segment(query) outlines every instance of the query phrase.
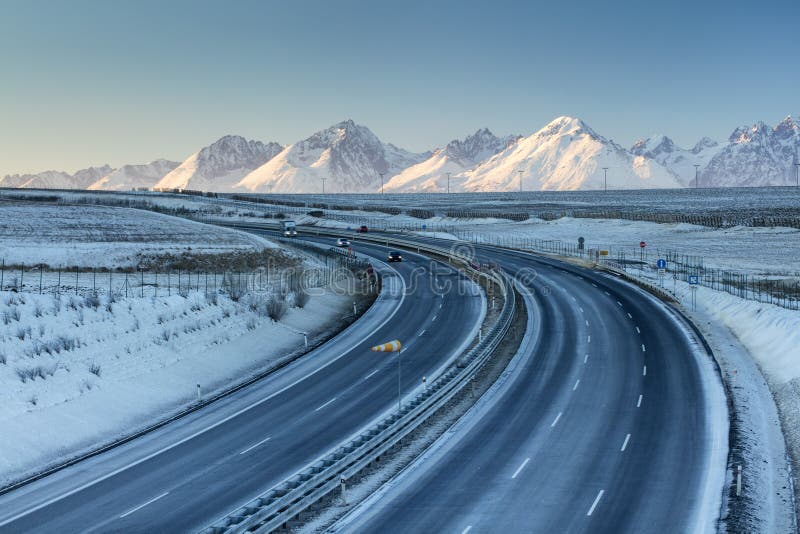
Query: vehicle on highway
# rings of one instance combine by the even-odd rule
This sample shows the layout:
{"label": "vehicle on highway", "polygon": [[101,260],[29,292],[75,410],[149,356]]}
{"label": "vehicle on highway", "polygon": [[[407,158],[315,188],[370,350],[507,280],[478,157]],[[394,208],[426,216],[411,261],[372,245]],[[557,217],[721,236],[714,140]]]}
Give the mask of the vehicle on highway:
{"label": "vehicle on highway", "polygon": [[359,233],[367,233],[368,231],[368,226],[366,225],[361,225],[357,231]]}
{"label": "vehicle on highway", "polygon": [[289,220],[281,221],[282,230],[284,236],[289,237],[296,237],[297,235],[296,225],[295,221]]}
{"label": "vehicle on highway", "polygon": [[338,238],[336,242],[336,246],[345,248],[350,247],[351,243],[350,242],[347,238]]}
{"label": "vehicle on highway", "polygon": [[401,262],[402,260],[402,256],[400,252],[398,251],[390,251],[388,255],[388,261],[391,262]]}

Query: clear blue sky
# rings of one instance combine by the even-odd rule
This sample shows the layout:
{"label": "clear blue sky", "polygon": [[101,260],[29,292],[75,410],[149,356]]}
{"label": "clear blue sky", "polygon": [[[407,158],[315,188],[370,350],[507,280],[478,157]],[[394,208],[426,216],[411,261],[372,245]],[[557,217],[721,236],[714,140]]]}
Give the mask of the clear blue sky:
{"label": "clear blue sky", "polygon": [[298,1],[0,0],[0,173],[80,168],[91,164],[141,163],[160,157],[180,160],[226,133],[235,133],[265,141],[294,142],[347,117],[366,125],[384,140],[412,150],[431,149],[486,125],[497,134],[530,134],[558,115],[579,116],[600,133],[628,147],[636,138],[662,132],[683,145],[692,145],[702,134],[725,140],[735,126],[762,120],[773,124],[788,114],[800,114],[800,3],[796,1],[727,2],[443,1]]}

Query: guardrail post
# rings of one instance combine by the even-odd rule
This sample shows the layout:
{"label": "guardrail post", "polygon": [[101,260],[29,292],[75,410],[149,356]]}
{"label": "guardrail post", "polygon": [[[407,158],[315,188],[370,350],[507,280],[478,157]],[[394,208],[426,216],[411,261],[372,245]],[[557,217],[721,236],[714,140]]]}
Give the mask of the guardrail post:
{"label": "guardrail post", "polygon": [[346,480],[344,476],[340,477],[340,485],[341,489],[342,503],[343,505],[347,505],[346,490]]}
{"label": "guardrail post", "polygon": [[197,384],[197,396],[198,400],[201,400],[201,388],[200,384]]}

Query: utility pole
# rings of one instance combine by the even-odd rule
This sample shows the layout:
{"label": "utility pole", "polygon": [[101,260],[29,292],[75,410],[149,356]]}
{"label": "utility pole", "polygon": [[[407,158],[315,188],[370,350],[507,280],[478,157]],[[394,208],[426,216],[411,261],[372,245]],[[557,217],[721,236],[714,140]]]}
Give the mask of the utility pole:
{"label": "utility pole", "polygon": [[451,172],[447,172],[447,193],[449,196],[450,192],[450,180]]}
{"label": "utility pole", "polygon": [[699,186],[699,169],[700,165],[698,164],[694,164],[693,166],[695,167],[696,171],[696,188],[700,187]]}
{"label": "utility pole", "polygon": [[520,193],[524,192],[523,191],[523,170],[519,170],[519,181]]}
{"label": "utility pole", "polygon": [[325,195],[325,182],[327,178],[324,177],[320,180],[322,180],[322,194]]}
{"label": "utility pole", "polygon": [[607,172],[609,168],[607,167],[603,167],[604,173],[604,192],[607,192]]}
{"label": "utility pole", "polygon": [[381,195],[385,194],[384,193],[384,184],[383,180],[384,176],[385,173],[378,173],[380,174],[381,182]]}
{"label": "utility pole", "polygon": [[800,187],[800,163],[795,162],[796,172],[796,187]]}

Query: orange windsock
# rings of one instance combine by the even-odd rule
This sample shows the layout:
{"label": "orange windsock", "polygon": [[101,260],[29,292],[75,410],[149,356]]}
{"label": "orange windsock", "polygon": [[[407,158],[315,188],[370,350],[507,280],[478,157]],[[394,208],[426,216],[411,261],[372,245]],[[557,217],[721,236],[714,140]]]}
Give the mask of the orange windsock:
{"label": "orange windsock", "polygon": [[388,342],[380,345],[374,346],[370,349],[374,352],[397,352],[401,350],[402,346],[401,342],[398,340],[393,340],[395,341]]}

